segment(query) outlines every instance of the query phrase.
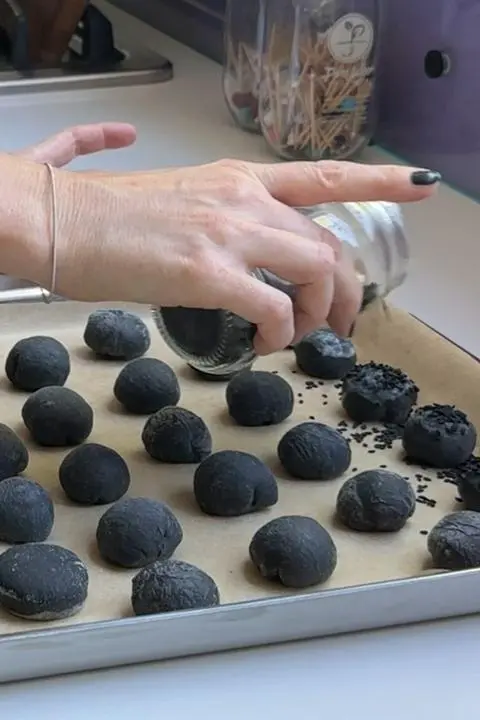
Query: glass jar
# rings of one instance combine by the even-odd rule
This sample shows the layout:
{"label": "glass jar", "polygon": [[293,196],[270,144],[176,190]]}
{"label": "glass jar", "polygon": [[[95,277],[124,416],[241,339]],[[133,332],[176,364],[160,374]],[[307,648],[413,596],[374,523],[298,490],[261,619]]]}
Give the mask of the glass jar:
{"label": "glass jar", "polygon": [[224,33],[224,52],[223,89],[227,106],[234,120],[243,130],[259,133],[260,129],[258,114],[258,96],[261,71],[261,57],[265,19],[266,0],[227,0]]}
{"label": "glass jar", "polygon": [[374,87],[375,61],[379,28],[379,0],[277,0],[268,4],[264,35],[262,72],[259,95],[259,115],[262,132],[268,144],[280,158],[295,160],[346,159],[358,153],[372,138],[375,121]]}
{"label": "glass jar", "polygon": [[[406,277],[409,258],[409,248],[403,225],[402,214],[399,205],[383,202],[363,202],[326,204],[297,210],[338,237],[354,262],[357,274],[364,287],[364,306],[376,299],[383,299],[403,283]],[[202,373],[214,377],[228,378],[237,372],[251,367],[255,359],[253,344],[256,327],[249,322],[230,312],[222,310],[159,307],[153,309],[153,317],[159,331],[168,346],[192,367]],[[256,277],[295,298],[295,287],[265,270],[259,269],[254,271]]]}

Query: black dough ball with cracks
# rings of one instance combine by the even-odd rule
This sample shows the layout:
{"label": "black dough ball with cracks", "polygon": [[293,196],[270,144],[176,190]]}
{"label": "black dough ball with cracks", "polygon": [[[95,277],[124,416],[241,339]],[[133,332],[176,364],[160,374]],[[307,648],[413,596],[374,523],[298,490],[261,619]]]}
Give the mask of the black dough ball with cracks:
{"label": "black dough ball with cracks", "polygon": [[55,338],[47,336],[32,336],[18,341],[11,349],[6,359],[5,370],[7,378],[15,388],[23,391],[32,392],[47,386],[63,386],[70,373],[70,358],[67,348]]}
{"label": "black dough ball with cracks", "polygon": [[144,321],[137,315],[122,309],[97,309],[89,315],[84,332],[84,342],[99,358],[115,360],[132,360],[145,354],[149,348],[151,343],[150,333]]}
{"label": "black dough ball with cracks", "polygon": [[475,447],[477,439],[476,429],[465,414],[453,406],[433,404],[417,408],[411,415],[406,423],[403,435],[403,447],[407,457],[413,460],[433,467],[454,468],[466,462],[470,457]]}
{"label": "black dough ball with cracks", "polygon": [[138,358],[128,363],[120,372],[114,385],[114,394],[119,403],[130,413],[141,415],[150,415],[164,407],[176,405],[180,398],[180,387],[176,374],[169,365],[155,358]]}
{"label": "black dough ball with cracks", "polygon": [[170,508],[162,502],[147,498],[131,498],[121,500],[106,511],[98,523],[96,535],[98,550],[103,559],[112,564],[127,568],[138,568],[143,567],[157,560],[169,559],[183,539],[183,533],[180,523]]}
{"label": "black dough ball with cracks", "polygon": [[435,568],[449,570],[460,570],[480,567],[480,513],[468,510],[448,514],[435,525],[430,532],[427,539],[427,546]]}
{"label": "black dough ball with cracks", "polygon": [[29,461],[29,454],[25,445],[18,435],[8,426],[0,423],[0,481],[20,474],[27,468]]}
{"label": "black dough ball with cracks", "polygon": [[305,588],[325,582],[332,576],[337,564],[337,551],[333,540],[329,533],[313,518],[293,515],[280,517],[270,521],[256,532],[250,544],[249,551],[251,560],[262,576],[268,580],[277,581],[289,588]]}
{"label": "black dough ball with cracks", "polygon": [[29,543],[11,548],[0,555],[0,605],[12,614],[29,620],[50,621],[66,618],[74,615],[82,609],[88,594],[89,579],[87,568],[77,555],[70,550],[53,544]]}
{"label": "black dough ball with cracks", "polygon": [[229,450],[225,450],[213,454],[202,462],[195,471],[194,480],[194,493],[197,504],[204,513],[214,516],[231,517],[239,516],[263,510],[276,504],[278,500],[278,488],[276,479],[271,470],[260,460],[254,456],[244,452]]}
{"label": "black dough ball with cracks", "polygon": [[270,426],[281,423],[291,415],[294,405],[294,393],[288,382],[278,375],[270,372],[245,370],[232,377],[226,388],[226,400],[229,414],[238,425],[250,427]]}
{"label": "black dough ball with cracks", "polygon": [[351,461],[351,450],[348,441],[336,430],[324,424],[312,421],[308,421],[300,424],[287,431],[278,444],[277,453],[281,464],[292,478],[303,480],[331,480],[339,477],[349,468]]}
{"label": "black dough ball with cracks", "polygon": [[22,408],[22,418],[34,441],[41,446],[50,447],[65,447],[79,445],[89,436],[92,430],[94,417],[92,408],[83,397],[69,388],[52,386],[40,389],[28,397]]}
{"label": "black dough ball with cracks", "polygon": [[183,561],[170,559],[165,561],[157,561],[139,571],[132,581],[132,605],[135,615],[139,616],[177,611],[209,608],[219,605],[220,597],[218,588],[212,577],[198,567]]}
{"label": "black dough ball with cracks", "polygon": [[395,532],[403,528],[416,509],[416,495],[409,481],[398,474],[383,469],[362,471],[346,481],[341,488],[337,496],[336,509],[338,519],[348,528],[362,532]]}
{"label": "black dough ball with cracks", "polygon": [[76,448],[66,455],[59,468],[59,478],[60,484],[67,497],[72,501],[80,505],[91,506],[108,504],[118,501],[128,491],[130,484],[130,472],[125,460],[113,449],[103,445],[94,443],[87,443]]}
{"label": "black dough ball with cracks", "polygon": [[0,541],[11,544],[39,542],[45,541],[50,535],[54,522],[54,505],[47,491],[39,484],[31,480],[21,477],[12,477],[4,480],[0,483]]}
{"label": "black dough ball with cracks", "polygon": [[320,328],[308,334],[298,343],[294,347],[294,351],[298,368],[304,373],[310,376],[327,380],[334,380],[343,378],[356,365],[356,353],[354,345],[350,339],[340,337],[335,332],[328,328]]}
{"label": "black dough ball with cracks", "polygon": [[384,364],[371,362],[361,365],[357,365],[344,377],[341,394],[342,405],[348,416],[356,422],[379,422],[397,424],[403,424],[407,419],[418,396],[418,388],[415,384],[403,371]]}
{"label": "black dough ball with cracks", "polygon": [[209,430],[203,419],[194,413],[186,409],[178,407],[165,407],[155,413],[147,420],[142,433],[142,441],[146,451],[152,458],[161,462],[175,464],[194,464],[199,463],[211,454],[212,448],[212,438]]}

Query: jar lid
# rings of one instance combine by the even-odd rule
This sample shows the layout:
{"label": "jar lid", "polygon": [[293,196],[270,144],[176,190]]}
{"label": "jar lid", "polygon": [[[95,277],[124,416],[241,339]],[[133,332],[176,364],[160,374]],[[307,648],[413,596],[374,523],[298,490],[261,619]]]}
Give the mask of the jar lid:
{"label": "jar lid", "polygon": [[251,366],[255,358],[253,343],[256,327],[251,323],[228,311],[177,307],[160,307],[152,309],[154,322],[167,345],[193,368],[206,374],[224,376],[232,375]]}

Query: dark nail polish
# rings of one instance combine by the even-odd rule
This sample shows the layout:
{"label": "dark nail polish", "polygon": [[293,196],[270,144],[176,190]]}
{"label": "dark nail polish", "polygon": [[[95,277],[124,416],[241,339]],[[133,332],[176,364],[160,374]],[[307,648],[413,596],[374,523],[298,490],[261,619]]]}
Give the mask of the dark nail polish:
{"label": "dark nail polish", "polygon": [[428,170],[420,170],[414,171],[411,175],[411,181],[413,185],[420,186],[428,186],[433,185],[441,180],[441,176],[439,172]]}
{"label": "dark nail polish", "polygon": [[349,332],[348,336],[350,339],[353,335],[355,330],[356,324],[356,322],[354,322],[351,327]]}

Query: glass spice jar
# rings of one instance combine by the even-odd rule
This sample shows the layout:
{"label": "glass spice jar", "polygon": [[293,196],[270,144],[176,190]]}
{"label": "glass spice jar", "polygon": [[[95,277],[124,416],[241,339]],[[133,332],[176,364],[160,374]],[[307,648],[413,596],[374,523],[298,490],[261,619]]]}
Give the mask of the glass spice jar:
{"label": "glass spice jar", "polygon": [[240,128],[246,131],[260,133],[260,127],[258,115],[258,97],[261,69],[261,56],[265,23],[265,14],[266,0],[227,0],[224,31],[224,48],[223,91],[227,106],[234,120]]}
{"label": "glass spice jar", "polygon": [[[354,262],[357,274],[364,287],[364,307],[376,299],[383,299],[403,283],[406,277],[409,258],[409,247],[404,230],[402,214],[399,205],[383,202],[363,202],[326,204],[297,210],[338,237]],[[257,328],[249,322],[228,311],[184,308],[180,307],[161,307],[152,309],[154,321],[165,343],[192,367],[203,374],[220,378],[227,378],[240,371],[251,367],[256,357],[252,342]],[[265,270],[257,269],[253,274],[259,279],[287,293],[295,301],[295,287]]]}
{"label": "glass spice jar", "polygon": [[379,0],[277,0],[268,4],[264,33],[262,73],[259,94],[259,115],[262,132],[268,144],[280,158],[295,160],[347,159],[359,152],[372,138],[375,121],[374,87],[377,38],[379,27]]}

